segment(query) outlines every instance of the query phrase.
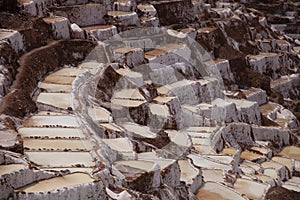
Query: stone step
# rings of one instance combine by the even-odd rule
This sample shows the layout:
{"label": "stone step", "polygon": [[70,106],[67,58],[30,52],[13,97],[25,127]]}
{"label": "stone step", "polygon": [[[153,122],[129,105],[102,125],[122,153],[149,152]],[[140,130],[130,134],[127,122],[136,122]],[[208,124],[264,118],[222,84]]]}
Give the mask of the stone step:
{"label": "stone step", "polygon": [[234,15],[233,14],[233,13],[231,9],[229,8],[210,8],[212,9],[208,9],[208,11],[211,17],[215,18],[219,18],[223,19],[228,18]]}
{"label": "stone step", "polygon": [[64,17],[57,16],[53,16],[51,17],[43,18],[43,21],[52,27],[51,28],[53,38],[57,40],[62,39],[70,39],[70,23],[68,19]]}
{"label": "stone step", "polygon": [[122,88],[126,88],[126,85],[125,86],[126,82],[128,86],[127,87],[131,87],[133,84],[136,87],[140,87],[144,85],[145,83],[143,81],[143,74],[129,70],[130,69],[117,69],[116,72],[117,73],[124,78],[119,79],[118,83],[115,85]]}
{"label": "stone step", "polygon": [[180,44],[172,44],[170,43],[163,46],[158,46],[154,49],[146,52],[145,54],[145,58],[147,59],[149,63],[158,63],[166,65],[171,65],[180,62],[186,62],[186,57],[184,57],[183,53],[187,53],[185,52],[190,50],[184,45]]}
{"label": "stone step", "polygon": [[187,148],[191,148],[192,146],[192,142],[188,134],[182,131],[172,130],[166,130],[166,132],[171,141],[181,147]]}
{"label": "stone step", "polygon": [[230,69],[229,61],[224,59],[216,59],[218,60],[207,61],[203,63],[205,66],[207,68],[211,70],[214,69],[218,69],[220,73],[222,78],[230,82],[235,82],[235,80],[233,74]]}
{"label": "stone step", "polygon": [[185,129],[185,128],[193,126],[193,127],[200,126],[200,127],[202,126],[213,127],[217,125],[217,121],[208,118],[204,116],[197,113],[198,108],[194,106],[184,105],[182,107],[181,114],[180,129]]}
{"label": "stone step", "polygon": [[157,89],[160,95],[173,96],[177,96],[179,99],[181,104],[186,104],[193,105],[198,104],[204,102],[210,102],[214,99],[215,99],[219,90],[217,87],[217,80],[213,78],[209,78],[211,79],[206,79],[195,81],[187,80],[183,80],[170,84],[162,86]]}
{"label": "stone step", "polygon": [[297,128],[299,125],[299,123],[296,117],[291,111],[276,103],[270,102],[266,103],[268,104],[264,104],[259,107],[259,110],[263,117],[273,122],[272,126],[276,125],[279,126],[283,128],[287,128],[292,129]]}
{"label": "stone step", "polygon": [[279,70],[280,67],[279,62],[279,55],[275,53],[261,53],[257,55],[248,55],[246,58],[250,67],[254,70],[262,74],[268,75],[272,77],[273,79],[277,79],[278,77],[278,73],[277,75],[276,70]]}
{"label": "stone step", "polygon": [[61,6],[53,8],[53,11],[55,15],[62,16],[68,18],[71,23],[75,23],[80,26],[90,26],[94,25],[105,24],[104,16],[105,16],[107,12],[106,11],[105,6],[101,4],[95,4],[90,3],[90,4],[79,5]]}
{"label": "stone step", "polygon": [[262,105],[268,102],[268,98],[266,93],[267,92],[259,88],[252,88],[254,87],[250,88],[246,90],[241,90],[243,94],[244,94],[247,100],[250,101],[256,102],[260,105]]}
{"label": "stone step", "polygon": [[139,26],[140,22],[140,21],[136,12],[132,12],[118,11],[108,11],[107,15],[108,15],[110,21],[111,21],[117,26]]}
{"label": "stone step", "polygon": [[271,39],[267,38],[265,39],[259,40],[255,40],[257,41],[260,48],[265,52],[275,52],[276,48],[276,41],[275,39]]}
{"label": "stone step", "polygon": [[139,191],[146,189],[150,187],[157,188],[161,184],[165,184],[172,187],[179,185],[180,181],[180,176],[177,175],[180,174],[180,169],[178,164],[175,160],[165,159],[147,159],[145,160],[138,160],[118,161],[114,162],[114,166],[118,171],[115,172],[119,174],[120,178],[124,177],[122,181],[124,185],[129,186],[129,188],[135,189]]}
{"label": "stone step", "polygon": [[82,29],[91,35],[95,38],[100,41],[108,40],[109,39],[118,33],[117,30],[116,26],[112,25],[98,25],[94,26],[86,26]]}
{"label": "stone step", "polygon": [[232,99],[228,99],[228,101],[233,103],[236,105],[238,116],[239,121],[251,124],[261,125],[261,116],[259,111],[259,107],[258,103],[250,101],[244,100]]}
{"label": "stone step", "polygon": [[[193,13],[194,9],[191,0],[187,1],[181,0],[172,1],[168,0],[166,1],[151,1],[151,3],[155,8],[157,11],[162,26],[166,26],[172,24],[176,24],[180,23],[184,24],[195,21],[194,11]],[[168,11],[167,15],[166,11]]]}
{"label": "stone step", "polygon": [[274,147],[278,150],[280,150],[283,146],[290,145],[290,134],[289,130],[280,128],[281,127],[273,127],[271,126],[267,127],[261,126],[261,127],[252,125],[252,129],[253,137],[255,141],[263,141],[276,142],[276,147]]}
{"label": "stone step", "polygon": [[136,4],[138,3],[134,0],[114,0],[113,9],[116,11],[124,11],[126,12],[135,11],[137,6]]}
{"label": "stone step", "polygon": [[218,98],[209,103],[202,103],[192,107],[194,107],[194,112],[201,116],[202,116],[208,119],[216,120],[216,121],[221,123],[228,122],[238,121],[239,117],[238,112],[237,114],[237,109],[234,103],[227,101],[223,99]]}
{"label": "stone step", "polygon": [[[204,4],[206,3],[202,0],[192,0],[192,2],[194,10],[195,15],[202,14],[204,10],[205,6]],[[206,4],[209,5],[210,7],[210,4]]]}
{"label": "stone step", "polygon": [[70,27],[70,34],[72,39],[87,39],[87,34],[84,33],[86,32],[75,23],[72,23]]}
{"label": "stone step", "polygon": [[172,187],[176,187],[176,186],[180,185],[180,178],[179,173],[180,175],[180,169],[179,165],[177,161],[172,159],[158,158],[144,158],[140,160],[150,161],[156,163],[160,169],[161,181],[162,184],[165,184]]}
{"label": "stone step", "polygon": [[299,74],[291,74],[293,75],[283,76],[275,80],[271,81],[271,88],[283,95],[284,98],[289,98],[293,99],[298,97],[300,93],[300,87],[299,89],[300,79]]}
{"label": "stone step", "polygon": [[140,22],[143,28],[144,27],[159,27],[160,23],[159,22],[159,18],[157,17],[147,17],[143,16],[141,17],[140,18]]}

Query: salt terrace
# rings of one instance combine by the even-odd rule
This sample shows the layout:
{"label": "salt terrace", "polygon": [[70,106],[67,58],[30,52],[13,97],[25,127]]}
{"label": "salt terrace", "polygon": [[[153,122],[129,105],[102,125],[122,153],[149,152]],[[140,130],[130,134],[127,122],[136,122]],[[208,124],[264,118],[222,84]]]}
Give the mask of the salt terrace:
{"label": "salt terrace", "polygon": [[261,1],[247,0],[239,1],[219,0],[157,0],[153,1],[135,0],[78,0],[74,1],[56,0],[0,1],[0,199],[203,199],[300,199],[300,102],[299,69],[300,65],[299,2],[292,0]]}

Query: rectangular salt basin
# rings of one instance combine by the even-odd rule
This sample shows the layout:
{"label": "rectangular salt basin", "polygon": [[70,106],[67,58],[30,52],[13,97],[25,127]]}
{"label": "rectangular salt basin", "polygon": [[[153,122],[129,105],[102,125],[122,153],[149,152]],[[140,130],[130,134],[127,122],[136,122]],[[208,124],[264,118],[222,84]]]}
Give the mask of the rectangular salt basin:
{"label": "rectangular salt basin", "polygon": [[73,107],[73,103],[72,96],[70,93],[40,93],[38,96],[37,101],[38,103],[42,103],[43,104],[52,106],[57,108],[66,109],[71,108]]}
{"label": "rectangular salt basin", "polygon": [[68,167],[64,168],[44,168],[40,170],[45,171],[58,171],[56,172],[68,170],[69,171],[72,173],[80,172],[82,173],[86,173],[90,174],[93,170],[93,168],[89,167],[91,168],[71,167]]}
{"label": "rectangular salt basin", "polygon": [[128,139],[129,138],[118,138],[114,139],[103,139],[102,141],[110,147],[110,148],[119,152],[131,152],[133,151],[133,147],[131,143]]}
{"label": "rectangular salt basin", "polygon": [[215,162],[212,161],[205,158],[201,156],[195,155],[190,154],[189,156],[188,154],[188,158],[192,159],[193,162],[195,166],[207,169],[216,169],[227,170],[231,170],[231,166],[229,165],[222,164]]}
{"label": "rectangular salt basin", "polygon": [[40,181],[24,187],[14,191],[17,192],[25,192],[30,193],[28,192],[34,193],[52,191],[52,190],[61,189],[65,187],[68,187],[83,184],[90,183],[94,181],[88,174],[84,173],[75,173],[67,175],[53,178],[45,180]]}
{"label": "rectangular salt basin", "polygon": [[52,74],[48,76],[42,81],[45,83],[57,84],[68,85],[72,85],[72,83],[75,79],[75,77],[59,76],[52,76]]}
{"label": "rectangular salt basin", "polygon": [[73,116],[68,116],[64,115],[66,116],[33,116],[24,121],[23,126],[26,127],[30,127],[47,126],[52,126],[73,127],[80,128],[77,117]]}
{"label": "rectangular salt basin", "polygon": [[51,77],[52,75],[52,77],[56,76],[71,77],[75,77],[79,75],[80,71],[80,69],[78,68],[63,68],[61,69],[60,69],[54,72],[49,75],[48,74],[48,78],[49,76]]}
{"label": "rectangular salt basin", "polygon": [[190,141],[188,135],[182,132],[174,130],[168,130],[164,131],[166,132],[171,140],[171,141],[180,146],[187,147],[191,146],[190,145]]}
{"label": "rectangular salt basin", "polygon": [[222,200],[245,200],[243,197],[228,187],[222,185],[214,182],[207,182],[197,191],[199,192],[195,195],[200,199],[211,200],[217,200],[215,199]]}
{"label": "rectangular salt basin", "polygon": [[96,62],[85,62],[83,63],[78,66],[80,70],[84,71],[87,70],[91,73],[93,74],[97,74],[95,73],[99,70],[97,69],[103,66],[100,63]]}
{"label": "rectangular salt basin", "polygon": [[238,178],[235,183],[234,185],[234,189],[239,192],[239,193],[244,194],[250,199],[262,199],[268,187],[267,185],[253,181],[245,179]]}
{"label": "rectangular salt basin", "polygon": [[145,161],[133,160],[129,160],[127,161],[117,161],[113,164],[116,166],[122,165],[124,166],[128,166],[134,168],[143,170],[147,172],[149,172],[153,170],[155,165],[155,163],[150,161]]}
{"label": "rectangular salt basin", "polygon": [[163,96],[159,96],[157,97],[153,100],[163,103],[167,103],[174,99],[176,99],[176,97],[171,97],[173,96],[167,97]]}
{"label": "rectangular salt basin", "polygon": [[195,145],[194,143],[193,148],[194,146],[195,150],[201,154],[214,154],[215,152],[210,146],[204,145]]}
{"label": "rectangular salt basin", "polygon": [[115,90],[113,97],[113,98],[120,99],[129,99],[134,100],[145,101],[145,100],[144,96],[140,93],[138,89],[124,89],[116,91]]}
{"label": "rectangular salt basin", "polygon": [[145,103],[146,101],[133,100],[125,99],[112,99],[111,102],[112,104],[121,106],[126,107],[137,107]]}
{"label": "rectangular salt basin", "polygon": [[68,93],[72,92],[72,86],[70,85],[54,84],[41,82],[39,85],[39,89],[40,88],[45,91],[50,92],[68,92]]}
{"label": "rectangular salt basin", "polygon": [[48,150],[52,149],[57,150],[61,150],[61,151],[65,150],[65,149],[74,151],[77,150],[89,151],[93,148],[93,144],[88,140],[83,140],[57,139],[53,140],[43,139],[24,139],[23,142],[24,148],[28,148],[31,150],[47,149]]}
{"label": "rectangular salt basin", "polygon": [[21,164],[10,164],[8,165],[0,165],[0,176],[4,174],[8,174],[15,171],[19,171],[18,170],[26,168],[25,165]]}
{"label": "rectangular salt basin", "polygon": [[300,148],[295,146],[286,146],[288,147],[284,147],[282,151],[279,154],[279,155],[286,156],[286,157],[300,161]]}
{"label": "rectangular salt basin", "polygon": [[72,167],[78,165],[82,165],[85,167],[93,167],[95,164],[91,155],[89,152],[26,152],[25,154],[29,159],[31,161],[43,167]]}
{"label": "rectangular salt basin", "polygon": [[62,116],[70,114],[66,111],[63,111],[63,110],[59,112],[45,111],[39,111],[34,115],[47,116],[59,116],[57,115]]}
{"label": "rectangular salt basin", "polygon": [[211,181],[216,182],[224,182],[224,179],[223,170],[217,169],[201,169],[203,178],[205,182]]}
{"label": "rectangular salt basin", "polygon": [[22,136],[22,138],[36,137],[45,138],[85,138],[85,136],[82,131],[81,129],[75,128],[48,128],[28,127],[23,127],[18,129],[18,133]]}
{"label": "rectangular salt basin", "polygon": [[103,127],[106,127],[104,128],[111,131],[120,132],[122,131],[117,127],[117,125],[110,123],[100,123],[99,125]]}
{"label": "rectangular salt basin", "polygon": [[175,160],[170,159],[158,158],[151,158],[153,159],[149,158],[150,159],[145,158],[147,159],[142,159],[139,161],[148,161],[153,162],[160,166],[160,168],[162,171],[166,169],[168,167],[174,163],[175,163]]}
{"label": "rectangular salt basin", "polygon": [[11,30],[7,30],[4,29],[0,30],[0,38],[1,40],[8,37],[9,36],[13,35],[14,32]]}
{"label": "rectangular salt basin", "polygon": [[188,130],[186,131],[193,132],[200,132],[211,133],[215,132],[220,128],[218,127],[190,127],[186,129]]}
{"label": "rectangular salt basin", "polygon": [[163,105],[151,103],[149,105],[150,110],[153,115],[163,116],[164,117],[168,117],[170,116],[169,109],[166,105]]}

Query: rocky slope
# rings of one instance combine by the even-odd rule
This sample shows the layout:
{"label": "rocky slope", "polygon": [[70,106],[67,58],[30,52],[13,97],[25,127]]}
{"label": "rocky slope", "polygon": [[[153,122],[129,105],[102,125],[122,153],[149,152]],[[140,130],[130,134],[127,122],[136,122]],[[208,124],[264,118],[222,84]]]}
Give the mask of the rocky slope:
{"label": "rocky slope", "polygon": [[299,1],[267,1],[157,0],[153,1],[133,0],[57,0],[7,1],[0,1],[0,192],[0,199],[300,199],[300,151],[299,118],[300,83],[299,68],[300,62]]}

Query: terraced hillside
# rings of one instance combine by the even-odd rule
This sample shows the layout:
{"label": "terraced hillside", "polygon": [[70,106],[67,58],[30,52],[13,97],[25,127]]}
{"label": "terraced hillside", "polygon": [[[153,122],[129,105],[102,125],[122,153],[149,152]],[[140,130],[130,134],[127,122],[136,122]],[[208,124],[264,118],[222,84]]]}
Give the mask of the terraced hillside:
{"label": "terraced hillside", "polygon": [[19,1],[0,1],[0,199],[300,199],[300,108],[300,78],[299,74],[300,58],[300,35],[298,31],[299,5],[298,1],[254,1],[158,0],[154,1],[132,0],[41,0]]}

